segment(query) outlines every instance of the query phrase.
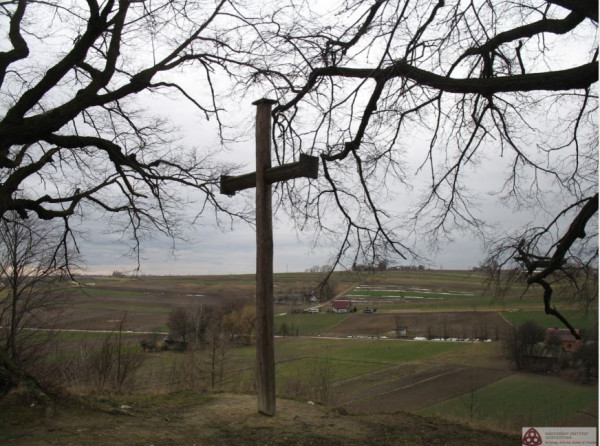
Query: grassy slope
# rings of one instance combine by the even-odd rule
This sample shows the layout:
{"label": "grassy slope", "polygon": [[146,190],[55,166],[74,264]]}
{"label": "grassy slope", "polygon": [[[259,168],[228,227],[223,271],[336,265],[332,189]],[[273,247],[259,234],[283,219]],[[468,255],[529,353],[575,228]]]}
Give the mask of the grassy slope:
{"label": "grassy slope", "polygon": [[[336,382],[357,377],[400,364],[425,360],[453,352],[467,351],[471,348],[470,344],[401,341],[351,340],[343,340],[287,337],[277,339],[275,346],[276,373],[278,382],[301,375],[309,376],[319,372],[326,368]],[[226,381],[231,388],[239,390],[253,381],[255,350],[253,346],[235,348],[228,352],[227,359],[230,369],[238,372],[227,374]]]}
{"label": "grassy slope", "polygon": [[521,426],[545,426],[560,425],[561,421],[573,413],[594,403],[598,400],[598,391],[597,387],[579,385],[556,377],[551,377],[528,374],[517,374],[474,392],[472,405],[470,394],[443,402],[419,411],[422,415],[432,415],[465,421],[470,421],[470,408],[474,407],[474,420],[484,425],[506,429],[517,429]]}
{"label": "grassy slope", "polygon": [[481,430],[475,430],[438,419],[430,419],[403,413],[389,415],[345,416],[332,409],[284,399],[277,399],[277,417],[267,417],[257,414],[255,396],[222,394],[206,397],[194,392],[180,392],[164,396],[107,398],[84,403],[66,401],[55,406],[52,415],[43,406],[26,404],[0,404],[0,444],[25,445],[29,446],[42,445],[87,444],[112,446],[117,444],[138,445],[237,445],[265,445],[358,446],[368,444],[403,446],[436,445],[461,446],[469,444],[500,446],[517,444],[518,437]]}
{"label": "grassy slope", "polygon": [[295,373],[299,370],[308,373],[315,368],[314,360],[318,359],[321,363],[328,361],[333,364],[334,381],[339,381],[355,377],[402,363],[423,360],[455,350],[466,349],[466,344],[425,342],[401,342],[397,341],[329,340],[314,339],[310,341],[298,339],[277,344],[276,359],[278,363],[277,370],[278,377],[285,377]]}

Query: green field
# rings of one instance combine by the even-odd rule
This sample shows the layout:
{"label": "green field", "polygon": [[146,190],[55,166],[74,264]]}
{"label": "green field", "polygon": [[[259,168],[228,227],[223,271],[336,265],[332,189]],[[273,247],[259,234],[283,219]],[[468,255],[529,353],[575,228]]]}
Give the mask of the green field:
{"label": "green field", "polygon": [[314,313],[301,313],[299,314],[289,314],[276,316],[274,319],[274,329],[276,334],[281,334],[283,325],[287,326],[288,335],[311,336],[317,335],[338,324],[351,314]]}
{"label": "green field", "polygon": [[467,344],[455,343],[447,343],[423,341],[416,341],[375,340],[371,341],[352,341],[346,342],[346,347],[332,354],[332,358],[350,360],[377,361],[391,363],[396,363],[423,360],[449,351],[464,349]]}
{"label": "green field", "polygon": [[[300,357],[321,357],[339,360],[377,362],[392,364],[426,359],[439,354],[456,350],[466,349],[471,344],[463,343],[447,343],[423,341],[370,340],[356,339],[319,339],[295,338],[294,337],[278,339],[275,345],[275,353],[276,361],[284,361]],[[242,350],[253,350],[255,347],[246,347]],[[238,351],[243,349],[234,349]]]}
{"label": "green field", "polygon": [[[546,315],[543,310],[537,311],[531,311],[522,310],[518,311],[506,311],[501,313],[512,325],[519,325],[531,319],[543,328],[558,327],[562,327],[562,323],[554,316]],[[565,310],[561,312],[574,327],[582,329],[591,328],[598,320],[598,315],[596,310],[590,310],[588,313],[583,310]]]}
{"label": "green field", "polygon": [[559,378],[528,374],[516,374],[479,390],[435,405],[418,412],[422,415],[431,415],[463,421],[472,421],[492,428],[511,429],[518,429],[523,426],[555,426],[571,414],[592,405],[598,401],[598,386],[583,386]]}
{"label": "green field", "polygon": [[331,374],[332,383],[336,383],[344,380],[349,379],[389,367],[388,365],[381,363],[358,361],[352,362],[326,358],[315,357],[313,358],[306,358],[288,362],[277,364],[276,369],[277,380],[285,382],[287,380],[303,377],[308,380],[313,379],[320,374],[327,373]]}
{"label": "green field", "polygon": [[[277,339],[275,345],[276,376],[281,395],[296,396],[289,394],[290,382],[299,383],[309,387],[312,381],[325,374],[334,383],[358,377],[404,363],[425,361],[446,354],[456,354],[461,356],[460,351],[466,352],[471,348],[471,344],[407,341],[350,339],[346,340],[322,339],[315,338],[311,339],[290,337]],[[239,371],[228,375],[227,380],[229,388],[238,389],[239,383],[253,383],[255,352],[254,345],[232,349],[228,354],[228,363],[231,368]]]}

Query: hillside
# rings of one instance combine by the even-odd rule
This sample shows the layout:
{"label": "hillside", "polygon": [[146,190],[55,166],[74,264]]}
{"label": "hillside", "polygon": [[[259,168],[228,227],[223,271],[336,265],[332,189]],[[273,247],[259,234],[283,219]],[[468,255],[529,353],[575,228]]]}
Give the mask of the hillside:
{"label": "hillside", "polygon": [[290,400],[278,399],[278,417],[270,418],[257,414],[255,396],[234,394],[201,395],[196,393],[182,392],[166,396],[106,398],[76,402],[72,400],[59,402],[52,410],[28,403],[3,403],[0,407],[0,443],[14,445],[82,444],[109,445],[123,444],[132,445],[316,445],[453,445],[477,444],[496,445],[512,445],[519,441],[517,437],[457,425],[438,419],[421,417],[405,413],[388,414],[350,415],[336,409]]}

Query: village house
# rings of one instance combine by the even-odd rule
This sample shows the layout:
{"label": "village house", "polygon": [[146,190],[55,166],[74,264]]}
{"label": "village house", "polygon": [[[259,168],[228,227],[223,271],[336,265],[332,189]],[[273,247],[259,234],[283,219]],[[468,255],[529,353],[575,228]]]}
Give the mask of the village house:
{"label": "village house", "polygon": [[347,313],[351,312],[351,300],[344,300],[338,299],[340,300],[334,300],[332,303],[333,312],[336,313]]}
{"label": "village house", "polygon": [[[577,352],[581,345],[581,340],[575,338],[569,329],[548,328],[546,332],[544,343],[547,347],[549,344],[560,345],[565,352]],[[575,329],[576,333],[580,334],[579,329]]]}

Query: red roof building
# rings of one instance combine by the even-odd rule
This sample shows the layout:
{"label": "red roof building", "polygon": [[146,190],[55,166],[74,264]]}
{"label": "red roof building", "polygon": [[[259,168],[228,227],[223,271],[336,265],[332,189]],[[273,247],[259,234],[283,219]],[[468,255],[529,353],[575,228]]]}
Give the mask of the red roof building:
{"label": "red roof building", "polygon": [[[548,328],[546,332],[545,341],[544,341],[547,346],[549,342],[558,342],[561,346],[564,351],[569,352],[575,352],[579,350],[581,344],[581,340],[575,338],[569,329]],[[580,330],[576,328],[576,333],[580,336]]]}
{"label": "red roof building", "polygon": [[351,300],[334,300],[332,303],[333,311],[336,313],[347,313],[351,311]]}

